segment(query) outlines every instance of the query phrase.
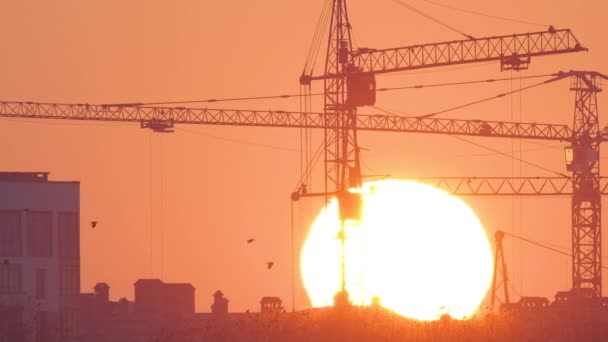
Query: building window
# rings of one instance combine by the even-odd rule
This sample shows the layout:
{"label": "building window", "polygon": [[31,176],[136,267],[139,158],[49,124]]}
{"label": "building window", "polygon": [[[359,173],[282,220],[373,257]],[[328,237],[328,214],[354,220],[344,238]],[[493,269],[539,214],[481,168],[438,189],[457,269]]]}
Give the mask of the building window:
{"label": "building window", "polygon": [[46,297],[46,270],[44,269],[37,269],[36,272],[36,299],[45,299]]}
{"label": "building window", "polygon": [[64,259],[79,259],[79,220],[78,213],[66,213],[59,213],[58,218],[58,222],[59,256]]}
{"label": "building window", "polygon": [[27,215],[28,229],[27,231],[28,235],[28,255],[34,257],[52,257],[52,216],[50,212],[34,212],[30,211]]}
{"label": "building window", "polygon": [[37,311],[34,315],[36,334],[35,342],[43,342],[52,340],[51,333],[51,327],[48,321],[47,313],[43,311]]}
{"label": "building window", "polygon": [[60,337],[72,337],[77,334],[78,326],[78,317],[77,312],[73,311],[61,311],[60,314],[60,328],[59,326]]}
{"label": "building window", "polygon": [[21,220],[21,211],[0,211],[0,256],[5,256],[16,257],[22,255]]}
{"label": "building window", "polygon": [[0,266],[0,293],[17,293],[22,291],[22,272],[20,264],[2,263]]}
{"label": "building window", "polygon": [[73,265],[65,264],[60,266],[60,293],[63,295],[78,295],[80,292],[80,267],[77,265]]}

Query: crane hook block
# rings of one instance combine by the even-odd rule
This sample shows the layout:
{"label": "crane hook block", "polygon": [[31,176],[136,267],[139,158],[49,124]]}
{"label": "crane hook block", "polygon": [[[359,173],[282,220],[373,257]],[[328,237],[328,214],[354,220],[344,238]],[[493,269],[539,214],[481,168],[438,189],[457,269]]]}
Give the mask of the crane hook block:
{"label": "crane hook block", "polygon": [[351,106],[357,107],[368,106],[373,106],[376,101],[376,85],[375,74],[371,72],[355,72],[357,73],[352,73],[347,76],[347,99],[346,103]]}

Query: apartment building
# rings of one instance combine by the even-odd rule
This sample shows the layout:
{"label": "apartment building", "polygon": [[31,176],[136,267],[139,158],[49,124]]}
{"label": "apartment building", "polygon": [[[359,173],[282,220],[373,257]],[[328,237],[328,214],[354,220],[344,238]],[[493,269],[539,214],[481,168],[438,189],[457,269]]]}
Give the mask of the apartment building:
{"label": "apartment building", "polygon": [[0,311],[17,312],[21,319],[9,324],[0,325],[0,342],[5,335],[11,341],[22,333],[24,341],[74,340],[78,334],[78,318],[80,285],[79,182],[69,182],[49,181],[47,172],[0,172]]}

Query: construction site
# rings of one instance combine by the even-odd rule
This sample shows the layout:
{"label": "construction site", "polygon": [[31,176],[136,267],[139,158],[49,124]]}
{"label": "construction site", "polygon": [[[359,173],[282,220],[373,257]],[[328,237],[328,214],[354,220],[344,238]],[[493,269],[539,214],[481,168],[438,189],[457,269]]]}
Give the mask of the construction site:
{"label": "construction site", "polygon": [[[507,8],[472,0],[456,5],[437,0],[389,0],[376,4],[343,0],[324,0],[303,4],[288,4],[275,0],[265,5],[244,4],[237,10],[226,4],[150,5],[131,22],[138,5],[42,5],[34,10],[21,4],[7,10],[7,55],[0,58],[6,85],[0,87],[0,131],[7,156],[0,164],[0,313],[0,341],[443,341],[608,341],[608,298],[603,280],[602,197],[608,194],[608,180],[600,171],[608,128],[600,117],[608,53],[599,24],[604,6],[546,2],[531,5],[519,0]],[[401,235],[382,234],[381,250],[421,248],[410,254],[388,253],[375,268],[399,277],[405,298],[423,297],[466,296],[456,284],[478,289],[463,302],[432,302],[434,312],[423,316],[424,307],[406,310],[409,301],[374,292],[373,283],[391,282],[363,270],[369,254],[351,257],[357,229],[393,225],[415,231],[437,223],[443,226],[416,241],[397,241]],[[481,255],[458,259],[476,248],[461,232],[444,233],[459,227],[444,202],[413,197],[409,203],[380,203],[401,213],[404,226],[391,218],[364,226],[368,197],[397,181],[424,185],[460,202],[479,226],[488,259],[466,265]],[[315,229],[330,229],[331,254],[309,244]],[[487,272],[487,276],[451,273],[436,265],[467,266],[472,274]],[[19,30],[16,21],[25,18],[41,24]],[[331,292],[331,300],[313,293],[315,285]],[[333,205],[336,221],[322,221]],[[59,299],[48,299],[55,282]],[[153,301],[157,293],[163,293],[163,305]],[[417,217],[416,201],[426,207]],[[320,261],[307,267],[311,254]],[[79,13],[96,13],[87,21]],[[134,301],[127,300],[134,286]]]}

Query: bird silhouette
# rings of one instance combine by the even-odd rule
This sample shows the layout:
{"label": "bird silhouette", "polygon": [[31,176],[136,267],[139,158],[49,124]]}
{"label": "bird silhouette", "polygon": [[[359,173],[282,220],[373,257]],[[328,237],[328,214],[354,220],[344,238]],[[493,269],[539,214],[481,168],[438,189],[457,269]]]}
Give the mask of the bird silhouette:
{"label": "bird silhouette", "polygon": [[95,228],[97,226],[98,222],[96,221],[91,221],[91,228]]}
{"label": "bird silhouette", "polygon": [[254,240],[256,239],[251,238],[247,240],[247,243],[250,244],[256,241]]}
{"label": "bird silhouette", "polygon": [[271,262],[266,262],[267,268],[268,270],[272,268],[274,266],[274,262],[270,261]]}

